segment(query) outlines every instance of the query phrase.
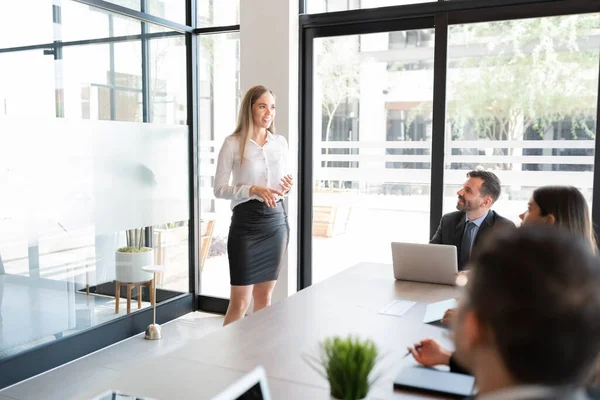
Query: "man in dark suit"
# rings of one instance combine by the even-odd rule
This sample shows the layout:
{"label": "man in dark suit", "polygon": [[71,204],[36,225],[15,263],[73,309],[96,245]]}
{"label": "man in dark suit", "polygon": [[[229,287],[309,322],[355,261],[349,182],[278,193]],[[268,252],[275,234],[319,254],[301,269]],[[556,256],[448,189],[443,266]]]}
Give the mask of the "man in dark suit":
{"label": "man in dark suit", "polygon": [[514,223],[490,209],[501,195],[501,185],[499,179],[493,172],[476,170],[468,173],[467,180],[458,192],[457,211],[443,215],[438,228],[430,243],[435,244],[455,245],[457,249],[458,267],[459,271],[465,269],[473,251],[485,236],[494,226],[503,225],[509,225],[514,227]]}

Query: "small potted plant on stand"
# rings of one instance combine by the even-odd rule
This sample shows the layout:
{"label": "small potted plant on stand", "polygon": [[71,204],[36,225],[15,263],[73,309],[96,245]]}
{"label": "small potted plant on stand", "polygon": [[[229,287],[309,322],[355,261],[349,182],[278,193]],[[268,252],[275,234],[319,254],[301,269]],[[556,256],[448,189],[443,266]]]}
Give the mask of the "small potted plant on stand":
{"label": "small potted plant on stand", "polygon": [[380,359],[376,345],[370,340],[361,340],[350,336],[344,339],[339,337],[326,338],[320,345],[320,352],[319,357],[305,355],[305,361],[322,376],[329,381],[331,399],[354,400],[365,399],[372,385],[377,381],[378,377],[374,378],[370,376],[375,366]]}
{"label": "small potted plant on stand", "polygon": [[[128,300],[127,305],[128,314],[130,310],[130,304],[131,292],[134,286],[140,285],[139,290],[141,291],[141,285],[148,286],[152,297],[151,285],[153,277],[152,273],[142,270],[142,267],[154,264],[154,253],[152,248],[145,247],[144,242],[144,228],[139,229],[133,229],[126,231],[127,246],[117,249],[115,255],[115,282],[116,286],[115,291],[115,313],[119,313],[119,301],[121,284],[126,284],[127,296]],[[138,295],[138,308],[141,307],[141,292]]]}
{"label": "small potted plant on stand", "polygon": [[133,268],[139,267],[141,271],[141,267],[154,264],[153,248],[145,247],[144,234],[144,228],[140,229],[135,229],[127,230],[126,233],[127,246],[117,249],[115,262],[116,260],[117,270],[119,266],[129,266]]}

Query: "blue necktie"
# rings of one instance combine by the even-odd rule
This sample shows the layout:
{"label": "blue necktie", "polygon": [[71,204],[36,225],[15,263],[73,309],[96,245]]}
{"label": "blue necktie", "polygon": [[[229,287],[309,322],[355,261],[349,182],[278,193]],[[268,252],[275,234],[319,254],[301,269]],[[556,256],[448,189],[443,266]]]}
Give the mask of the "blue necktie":
{"label": "blue necktie", "polygon": [[465,229],[461,243],[459,259],[459,264],[458,266],[459,270],[463,270],[468,262],[470,257],[473,240],[475,229],[477,227],[475,223],[468,221],[466,225]]}

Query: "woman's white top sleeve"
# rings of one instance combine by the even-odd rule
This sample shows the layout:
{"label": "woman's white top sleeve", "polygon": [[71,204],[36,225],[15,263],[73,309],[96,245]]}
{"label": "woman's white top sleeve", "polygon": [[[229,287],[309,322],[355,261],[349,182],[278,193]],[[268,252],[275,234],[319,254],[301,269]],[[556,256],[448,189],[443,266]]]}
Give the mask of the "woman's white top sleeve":
{"label": "woman's white top sleeve", "polygon": [[288,161],[289,153],[287,140],[281,135],[273,134],[269,132],[267,136],[267,142],[261,147],[253,141],[249,140],[245,149],[244,162],[241,164],[239,136],[230,135],[226,138],[220,151],[218,157],[215,177],[214,190],[214,197],[231,200],[231,209],[240,204],[252,199],[263,200],[258,197],[249,195],[250,186],[256,185],[282,191],[280,182],[284,175],[288,174]]}

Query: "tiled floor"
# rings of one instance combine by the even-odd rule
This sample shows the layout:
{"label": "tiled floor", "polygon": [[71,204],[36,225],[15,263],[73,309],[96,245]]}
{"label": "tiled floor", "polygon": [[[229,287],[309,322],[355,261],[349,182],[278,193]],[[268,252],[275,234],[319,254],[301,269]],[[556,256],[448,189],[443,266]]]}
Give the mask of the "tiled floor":
{"label": "tiled floor", "polygon": [[[126,393],[134,387],[137,392],[133,395],[145,395],[139,392],[139,387],[152,388],[154,393],[160,393],[159,399],[180,398],[194,398],[193,391],[188,393],[193,386],[175,385],[165,384],[177,379],[186,379],[195,380],[209,366],[201,363],[201,356],[197,357],[199,362],[170,359],[169,354],[178,349],[222,327],[223,316],[196,312],[189,314],[181,318],[163,325],[163,339],[158,341],[148,341],[143,339],[143,333],[134,337],[8,388],[0,392],[0,400],[52,399],[89,399],[108,390],[119,390]],[[237,371],[225,370],[220,375],[223,382],[210,382],[217,387],[223,387],[244,374]],[[125,382],[119,379],[123,372],[136,370],[140,372],[135,379],[129,379]],[[151,369],[165,380],[144,379],[144,372]],[[174,395],[173,390],[179,391]]]}

